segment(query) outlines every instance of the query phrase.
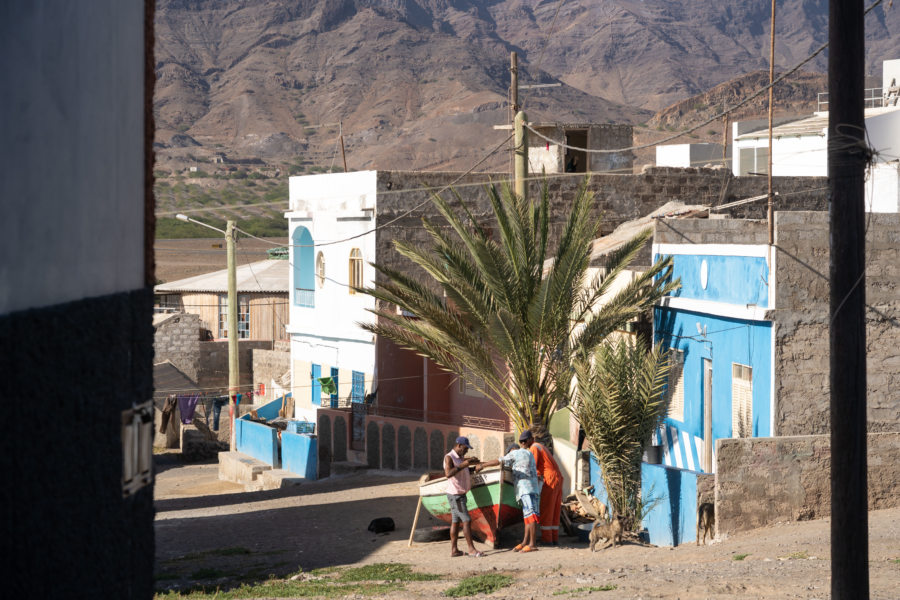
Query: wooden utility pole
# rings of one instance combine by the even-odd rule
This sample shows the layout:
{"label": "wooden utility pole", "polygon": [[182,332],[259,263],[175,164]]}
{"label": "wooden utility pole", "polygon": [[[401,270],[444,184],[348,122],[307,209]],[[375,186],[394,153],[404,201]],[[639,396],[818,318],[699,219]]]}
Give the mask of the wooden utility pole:
{"label": "wooden utility pole", "polygon": [[772,0],[771,5],[770,38],[770,57],[768,103],[768,157],[767,174],[768,190],[767,209],[768,243],[771,247],[774,243],[774,198],[772,173],[773,167],[773,126],[774,104],[774,71],[775,49],[775,32],[776,0]]}
{"label": "wooden utility pole", "polygon": [[342,125],[342,121],[339,121],[339,133],[341,148],[343,164],[345,174],[348,171],[345,153],[344,139],[343,134]]}
{"label": "wooden utility pole", "polygon": [[867,158],[864,124],[864,0],[829,0],[829,92],[828,169],[831,239],[830,260],[830,390],[831,454],[831,597],[835,600],[869,598],[866,407],[865,240],[864,178]]}
{"label": "wooden utility pole", "polygon": [[[519,111],[518,96],[518,80],[517,57],[517,53],[513,50],[510,55],[510,65],[511,81],[509,93],[510,111],[509,117],[511,125],[514,127],[515,118]],[[510,153],[511,167],[511,171],[515,174],[515,143]]]}
{"label": "wooden utility pole", "polygon": [[528,158],[527,135],[524,125],[526,118],[525,113],[520,111],[516,115],[514,124],[515,128],[514,142],[515,146],[515,193],[522,198],[527,198],[527,192]]}
{"label": "wooden utility pole", "polygon": [[238,343],[239,336],[238,329],[238,304],[236,286],[236,269],[235,246],[236,229],[234,221],[228,220],[226,227],[227,276],[228,290],[227,294],[228,314],[228,344],[230,417],[231,421],[230,440],[230,451],[236,451],[235,420],[237,410],[236,397],[240,390],[240,385]]}

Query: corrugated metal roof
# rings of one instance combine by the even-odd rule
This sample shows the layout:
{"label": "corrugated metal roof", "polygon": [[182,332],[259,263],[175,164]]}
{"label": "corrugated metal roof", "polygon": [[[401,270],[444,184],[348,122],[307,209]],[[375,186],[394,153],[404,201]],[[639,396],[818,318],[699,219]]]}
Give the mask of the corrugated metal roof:
{"label": "corrugated metal roof", "polygon": [[[255,292],[288,293],[290,263],[286,260],[264,260],[239,266],[236,270],[237,291],[241,293]],[[227,268],[223,270],[157,285],[154,289],[155,293],[209,292],[222,293],[227,292]]]}
{"label": "corrugated metal roof", "polygon": [[[773,138],[789,136],[818,135],[825,135],[828,125],[828,117],[827,113],[823,115],[818,115],[784,124],[773,128]],[[736,140],[751,139],[768,138],[768,128],[766,128],[737,136]]]}

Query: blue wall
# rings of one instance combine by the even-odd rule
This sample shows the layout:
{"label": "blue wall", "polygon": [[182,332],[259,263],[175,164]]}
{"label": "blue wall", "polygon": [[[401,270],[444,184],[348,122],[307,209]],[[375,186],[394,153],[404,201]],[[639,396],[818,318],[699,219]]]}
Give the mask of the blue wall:
{"label": "blue wall", "polygon": [[282,449],[283,469],[314,481],[317,477],[318,456],[317,451],[317,437],[306,434],[297,434],[286,431],[282,433]]}
{"label": "blue wall", "polygon": [[[641,470],[642,483],[641,492],[644,503],[652,505],[642,521],[642,526],[647,529],[651,543],[660,546],[674,546],[696,540],[697,482],[697,472],[657,465],[642,463]],[[591,483],[594,487],[594,495],[610,508],[600,469],[595,457],[591,454],[590,469]]]}
{"label": "blue wall", "polygon": [[275,468],[280,468],[280,462],[278,456],[278,442],[276,430],[269,426],[247,420],[243,418],[235,419],[236,450],[271,465]]}
{"label": "blue wall", "polygon": [[[754,304],[761,307],[768,307],[768,291],[769,271],[765,257],[701,255],[673,255],[673,278],[681,277],[681,288],[672,295],[677,297],[699,299],[741,305]],[[703,261],[707,262],[707,288],[703,289],[700,276]]]}
{"label": "blue wall", "polygon": [[[752,366],[753,406],[753,437],[767,437],[771,435],[771,351],[772,329],[771,322],[719,317],[685,310],[657,307],[654,314],[657,342],[669,348],[677,348],[684,352],[684,420],[665,419],[666,434],[670,448],[674,448],[675,440],[671,439],[673,429],[679,434],[684,431],[690,439],[688,445],[682,436],[678,450],[685,458],[680,467],[699,469],[699,457],[694,437],[702,438],[704,426],[703,419],[703,358],[712,360],[712,386],[713,440],[732,437],[732,362]],[[704,335],[698,333],[697,324],[706,329]]]}

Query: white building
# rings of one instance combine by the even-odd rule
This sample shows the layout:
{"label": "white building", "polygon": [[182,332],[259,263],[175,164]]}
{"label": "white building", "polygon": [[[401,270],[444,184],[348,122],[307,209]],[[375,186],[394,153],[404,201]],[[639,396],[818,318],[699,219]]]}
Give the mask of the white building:
{"label": "white building", "polygon": [[[366,309],[374,307],[374,298],[354,291],[354,287],[371,287],[376,272],[369,264],[375,258],[375,235],[364,235],[375,227],[376,171],[290,177],[289,182],[290,207],[285,216],[289,220],[290,250],[290,326],[292,384],[297,417],[314,421],[317,406],[344,405],[370,391],[375,362],[374,336],[360,328],[356,323],[371,321],[373,317]],[[338,394],[323,397],[318,377],[336,377],[338,385]]]}
{"label": "white building", "polygon": [[724,160],[722,144],[710,143],[691,143],[687,144],[672,144],[656,146],[656,167],[674,167],[683,168],[704,166],[708,164],[722,165]]}
{"label": "white building", "polygon": [[[873,212],[900,212],[900,123],[900,106],[896,105],[895,98],[887,95],[900,79],[900,60],[884,61],[882,92],[872,95],[876,99],[875,106],[865,109],[865,124],[868,143],[875,151],[875,158],[866,180],[866,207]],[[772,155],[772,176],[827,176],[828,112],[816,112],[812,117],[784,123],[773,128]],[[733,123],[733,147],[732,167],[735,175],[766,174],[768,169],[768,130],[766,126],[748,131],[739,123]]]}

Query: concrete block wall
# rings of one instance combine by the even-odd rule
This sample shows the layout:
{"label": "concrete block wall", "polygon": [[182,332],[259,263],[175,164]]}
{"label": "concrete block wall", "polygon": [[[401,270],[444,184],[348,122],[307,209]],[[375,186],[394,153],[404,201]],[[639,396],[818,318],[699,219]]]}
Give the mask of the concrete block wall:
{"label": "concrete block wall", "polygon": [[[829,220],[826,212],[776,213],[776,242],[778,250],[776,259],[775,364],[776,379],[775,390],[775,434],[780,435],[824,434],[830,432],[829,409],[829,375]],[[868,431],[900,431],[900,350],[896,343],[897,321],[900,316],[900,228],[900,214],[870,214],[866,237],[866,294],[868,414]]]}
{"label": "concrete block wall", "polygon": [[[639,174],[624,175],[600,173],[592,173],[589,187],[597,201],[594,215],[601,222],[600,235],[607,235],[622,223],[647,215],[667,202],[677,200],[690,204],[718,205],[767,193],[766,179],[762,177],[733,177],[727,169],[652,167]],[[394,250],[393,240],[398,239],[418,244],[428,243],[430,237],[420,225],[423,216],[433,219],[438,227],[444,222],[428,199],[431,190],[439,190],[459,177],[459,173],[378,172],[376,223],[379,229],[376,235],[376,250],[379,263],[425,276],[424,272],[413,266]],[[774,187],[782,195],[776,202],[776,208],[782,211],[827,210],[826,177],[774,177]],[[489,225],[492,221],[492,211],[482,182],[489,178],[498,183],[510,180],[507,173],[485,174],[479,173],[464,177],[453,187],[471,209],[475,219]],[[551,210],[551,248],[555,244],[567,219],[571,202],[583,180],[575,177],[547,179]],[[721,213],[737,219],[764,219],[766,215],[765,201],[759,201],[727,209]],[[530,183],[529,193],[532,198],[539,198],[543,181],[536,180]],[[386,194],[382,192],[414,188],[421,191],[400,194]],[[407,210],[424,202],[423,207],[406,215]],[[449,192],[443,195],[454,206],[456,201]]]}
{"label": "concrete block wall", "polygon": [[[830,442],[828,434],[771,438],[722,439],[717,441],[716,504],[717,535],[726,535],[779,522],[822,518],[830,515]],[[900,432],[868,434],[868,468],[869,510],[900,507]]]}
{"label": "concrete block wall", "polygon": [[[227,390],[228,382],[228,340],[222,341],[199,342],[199,363],[197,383],[200,388],[207,389],[219,387]],[[271,349],[274,344],[270,341],[240,340],[239,345],[239,358],[240,384],[243,390],[250,390],[253,383],[253,372],[252,351],[259,349]]]}
{"label": "concrete block wall", "polygon": [[193,381],[197,381],[199,369],[200,343],[200,319],[198,315],[187,313],[172,314],[172,315],[155,326],[154,339],[154,361],[158,363],[167,360],[171,362],[188,377]]}
{"label": "concrete block wall", "polygon": [[263,398],[256,399],[255,403],[270,401],[276,398],[274,389],[271,384],[273,380],[277,382],[290,370],[290,354],[289,343],[287,350],[277,349],[272,350],[256,348],[251,350],[251,366],[253,389],[258,391],[260,383],[265,386],[265,394]]}

